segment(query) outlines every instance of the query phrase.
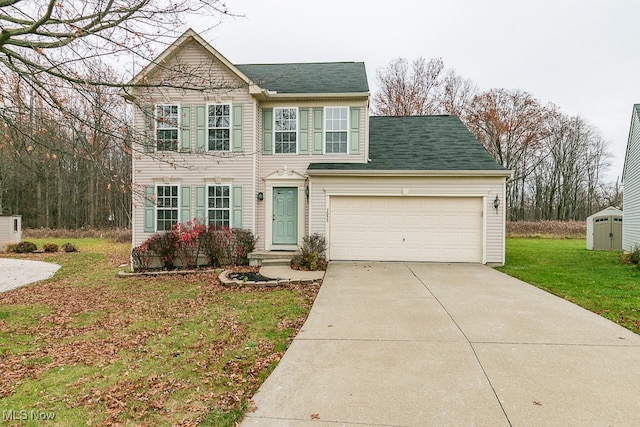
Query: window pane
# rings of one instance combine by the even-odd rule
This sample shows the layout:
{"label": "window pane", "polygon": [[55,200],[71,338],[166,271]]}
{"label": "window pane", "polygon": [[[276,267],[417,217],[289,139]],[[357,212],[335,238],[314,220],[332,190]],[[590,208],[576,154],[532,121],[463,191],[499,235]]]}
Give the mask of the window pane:
{"label": "window pane", "polygon": [[230,219],[230,187],[225,185],[221,185],[219,186],[209,186],[208,189],[208,203],[207,201],[208,211],[209,225],[217,228],[230,226],[229,217]]}
{"label": "window pane", "polygon": [[208,149],[211,151],[228,151],[230,144],[229,138],[230,132],[228,129],[209,129]]}
{"label": "window pane", "polygon": [[156,111],[157,125],[158,128],[178,128],[178,105],[161,105],[156,107]]}
{"label": "window pane", "polygon": [[274,130],[275,152],[278,154],[286,153],[285,154],[291,153],[295,154],[297,149],[297,109],[293,108],[276,108],[274,111]]}
{"label": "window pane", "polygon": [[178,151],[178,117],[179,105],[158,105],[156,108],[156,149],[159,151]]}
{"label": "window pane", "polygon": [[348,123],[348,107],[335,107],[326,109],[325,130],[325,139],[326,145],[324,150],[328,153],[347,153]]}
{"label": "window pane", "polygon": [[156,190],[156,210],[157,222],[156,226],[158,231],[169,230],[178,222],[178,186],[174,185],[170,185],[168,186],[158,186]]}
{"label": "window pane", "polygon": [[208,106],[208,117],[207,121],[208,127],[208,150],[213,151],[230,151],[230,106],[226,104],[214,104]]}

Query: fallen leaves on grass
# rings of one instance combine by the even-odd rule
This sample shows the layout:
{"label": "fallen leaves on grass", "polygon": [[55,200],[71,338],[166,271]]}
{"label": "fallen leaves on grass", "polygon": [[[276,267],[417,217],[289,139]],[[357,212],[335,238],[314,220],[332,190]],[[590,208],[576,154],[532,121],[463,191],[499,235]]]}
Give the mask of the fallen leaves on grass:
{"label": "fallen leaves on grass", "polygon": [[[275,350],[272,342],[260,342],[245,350],[247,332],[241,323],[230,314],[212,319],[202,328],[205,332],[190,332],[189,345],[175,348],[149,346],[149,343],[171,340],[184,322],[191,322],[198,316],[205,318],[212,316],[210,309],[227,293],[246,293],[257,294],[272,292],[272,288],[223,287],[214,273],[198,273],[179,277],[139,277],[120,280],[117,285],[96,283],[79,285],[71,279],[52,281],[0,294],[0,305],[46,306],[49,311],[33,324],[13,324],[2,321],[2,332],[31,336],[31,342],[27,351],[0,353],[0,398],[10,395],[25,381],[38,379],[43,373],[78,365],[105,368],[116,363],[127,364],[130,369],[117,379],[100,374],[76,379],[66,386],[63,400],[67,408],[84,408],[91,414],[89,424],[107,426],[123,424],[123,420],[133,420],[140,425],[153,424],[153,416],[174,420],[173,425],[193,426],[214,407],[229,411],[247,403],[265,376],[260,374],[272,368],[284,354]],[[310,308],[319,289],[318,285],[277,287],[294,291],[304,307]],[[143,374],[142,369],[131,358],[156,361],[168,372]],[[292,337],[302,325],[304,318],[283,318],[276,326],[279,330],[286,329],[293,331]],[[207,332],[216,331],[226,339],[212,340]],[[217,367],[227,354],[242,354]],[[176,400],[173,396],[186,391],[189,398]],[[172,291],[178,296],[172,302],[168,297]],[[192,380],[186,379],[188,372],[196,376]],[[112,262],[120,262],[119,256],[113,256]],[[183,292],[189,288],[188,298]]]}

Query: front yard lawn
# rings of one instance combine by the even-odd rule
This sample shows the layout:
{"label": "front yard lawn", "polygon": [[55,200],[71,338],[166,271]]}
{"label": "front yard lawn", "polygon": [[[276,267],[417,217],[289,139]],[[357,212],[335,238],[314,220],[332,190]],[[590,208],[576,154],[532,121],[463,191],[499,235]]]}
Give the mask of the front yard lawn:
{"label": "front yard lawn", "polygon": [[620,262],[620,253],[616,252],[595,251],[585,250],[585,239],[556,239],[508,238],[506,245],[506,265],[497,269],[503,272],[575,303],[615,322],[635,332],[640,334],[640,271],[634,264],[624,264]]}
{"label": "front yard lawn", "polygon": [[227,288],[222,286],[214,273],[177,276],[118,278],[117,273],[128,260],[130,245],[114,243],[101,239],[34,240],[41,249],[44,242],[61,244],[70,241],[80,249],[80,253],[30,254],[19,258],[56,262],[62,266],[55,277],[44,282],[0,294],[0,408],[5,418],[23,425],[39,425],[38,414],[55,414],[54,424],[63,426],[96,425],[200,425],[233,426],[250,406],[249,399],[275,366],[306,318],[318,290],[318,285],[271,288]]}

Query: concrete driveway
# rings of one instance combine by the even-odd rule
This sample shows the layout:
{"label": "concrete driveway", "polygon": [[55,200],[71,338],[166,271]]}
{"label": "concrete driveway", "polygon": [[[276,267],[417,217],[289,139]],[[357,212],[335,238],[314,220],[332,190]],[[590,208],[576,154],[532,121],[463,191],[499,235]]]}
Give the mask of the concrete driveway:
{"label": "concrete driveway", "polygon": [[640,419],[640,336],[573,304],[482,265],[410,263],[332,263],[308,319],[279,364],[254,397],[255,411],[247,414],[241,426],[442,426],[526,426],[533,425],[584,426],[637,425]]}
{"label": "concrete driveway", "polygon": [[8,258],[0,258],[0,292],[5,292],[25,285],[52,277],[60,267],[60,265],[40,261],[24,260]]}

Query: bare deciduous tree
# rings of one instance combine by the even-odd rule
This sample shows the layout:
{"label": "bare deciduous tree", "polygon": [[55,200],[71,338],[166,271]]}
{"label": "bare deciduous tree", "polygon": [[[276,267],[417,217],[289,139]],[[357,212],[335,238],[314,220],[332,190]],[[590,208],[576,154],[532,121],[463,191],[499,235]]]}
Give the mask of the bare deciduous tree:
{"label": "bare deciduous tree", "polygon": [[387,67],[377,72],[377,77],[379,92],[374,95],[372,107],[375,115],[402,116],[436,114],[440,109],[440,89],[442,85],[441,76],[444,66],[442,58],[435,58],[426,62],[424,58],[419,58],[410,65],[406,59],[398,58],[390,63]]}
{"label": "bare deciduous tree", "polygon": [[525,209],[525,180],[537,166],[531,159],[545,157],[541,152],[546,150],[544,141],[548,134],[548,118],[553,114],[553,110],[540,104],[531,94],[523,91],[509,91],[505,89],[493,89],[474,97],[467,119],[467,124],[476,137],[497,162],[506,168],[514,171],[514,176],[508,187],[508,200],[512,219],[518,218]]}
{"label": "bare deciduous tree", "polygon": [[[222,0],[10,0],[0,2],[0,169],[0,209],[24,214],[25,226],[129,225],[131,160],[136,135],[129,125],[123,100],[116,92],[120,89],[176,87],[198,90],[215,86],[216,82],[201,73],[196,76],[179,66],[166,72],[173,78],[158,80],[143,80],[129,83],[141,64],[146,65],[154,61],[158,52],[174,42],[193,16],[210,16],[211,27],[215,27],[228,12]],[[108,68],[107,63],[117,66],[117,72]]]}

